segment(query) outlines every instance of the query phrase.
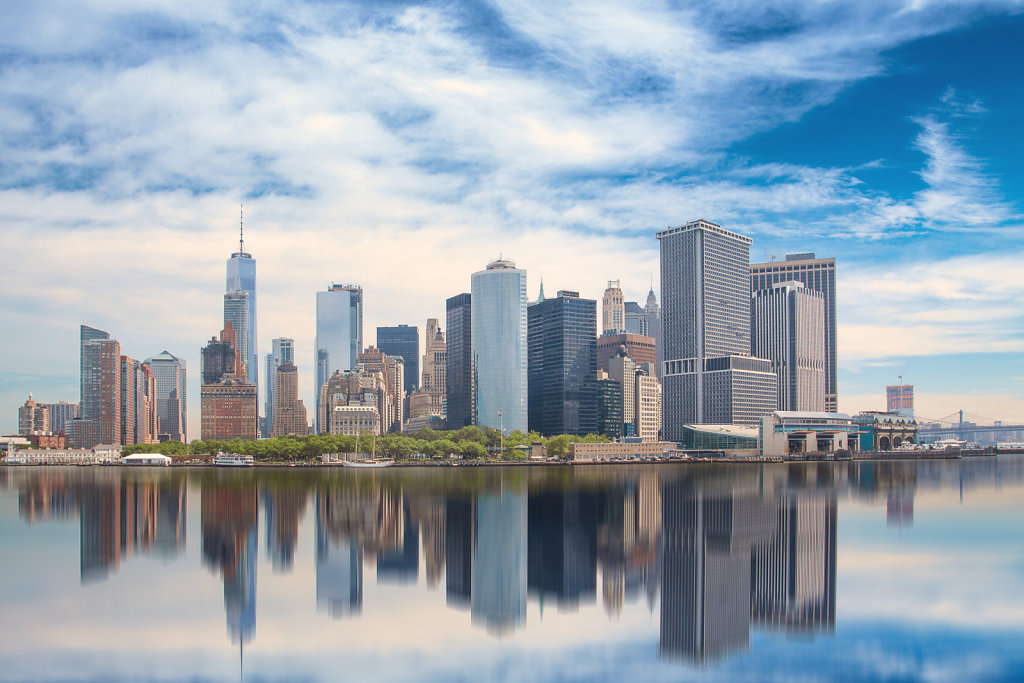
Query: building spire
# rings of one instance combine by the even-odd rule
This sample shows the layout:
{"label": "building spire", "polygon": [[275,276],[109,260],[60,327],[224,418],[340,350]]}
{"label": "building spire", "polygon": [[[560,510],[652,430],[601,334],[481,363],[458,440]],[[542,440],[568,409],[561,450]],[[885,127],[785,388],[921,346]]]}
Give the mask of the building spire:
{"label": "building spire", "polygon": [[244,204],[240,204],[240,241],[239,254],[244,253],[243,225],[244,221]]}
{"label": "building spire", "polygon": [[543,302],[545,299],[543,283],[543,279],[541,277],[540,284],[539,295],[537,301],[537,303]]}

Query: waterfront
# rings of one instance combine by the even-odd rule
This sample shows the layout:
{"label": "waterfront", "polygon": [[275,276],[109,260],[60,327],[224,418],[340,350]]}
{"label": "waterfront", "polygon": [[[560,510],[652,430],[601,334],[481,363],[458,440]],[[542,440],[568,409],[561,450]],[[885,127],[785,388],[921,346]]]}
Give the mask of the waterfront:
{"label": "waterfront", "polygon": [[761,464],[706,464],[602,467],[400,468],[377,471],[308,468],[280,469],[11,467],[0,469],[1,668],[0,680],[185,679],[409,680],[724,679],[808,678],[866,680],[1019,679],[1024,672],[1024,457],[1011,455],[960,460]]}

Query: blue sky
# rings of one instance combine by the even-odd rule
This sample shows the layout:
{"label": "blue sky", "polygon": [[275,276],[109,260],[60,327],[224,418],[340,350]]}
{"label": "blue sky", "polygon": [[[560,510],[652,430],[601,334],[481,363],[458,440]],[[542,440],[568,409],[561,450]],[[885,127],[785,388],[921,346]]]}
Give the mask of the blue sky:
{"label": "blue sky", "polygon": [[15,430],[16,408],[32,391],[39,400],[78,399],[77,327],[81,322],[107,330],[137,359],[166,349],[190,362],[190,431],[197,431],[199,348],[220,328],[225,259],[236,246],[238,204],[246,202],[247,248],[258,260],[259,352],[280,335],[296,338],[302,395],[311,406],[314,292],[334,281],[360,283],[366,291],[365,341],[373,342],[375,326],[443,318],[445,297],[468,290],[469,276],[501,252],[529,271],[529,290],[568,288],[597,299],[609,279],[621,279],[627,297],[641,300],[657,270],[656,230],[701,217],[754,237],[752,260],[804,250],[838,259],[840,410],[882,408],[883,387],[900,375],[917,387],[919,415],[938,418],[958,410],[1024,422],[1022,190],[1019,67],[1024,55],[1024,6],[1016,2],[636,3],[249,3],[180,1],[25,3],[10,8],[0,33],[0,253],[4,254],[0,320],[5,331],[0,369],[0,432]]}

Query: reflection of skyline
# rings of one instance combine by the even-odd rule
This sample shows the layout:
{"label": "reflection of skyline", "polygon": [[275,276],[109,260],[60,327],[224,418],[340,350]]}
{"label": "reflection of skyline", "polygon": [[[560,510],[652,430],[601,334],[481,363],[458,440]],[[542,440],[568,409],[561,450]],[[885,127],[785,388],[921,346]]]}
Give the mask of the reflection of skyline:
{"label": "reflection of skyline", "polygon": [[[469,486],[452,474],[396,470],[372,479],[345,476],[287,478],[259,473],[242,487],[207,471],[143,473],[115,468],[12,468],[9,478],[18,491],[17,514],[28,524],[79,519],[81,577],[84,582],[112,576],[127,558],[137,554],[171,557],[185,553],[186,482],[199,486],[202,562],[223,579],[225,617],[232,642],[251,642],[255,632],[258,507],[264,506],[267,567],[315,580],[316,611],[329,618],[359,619],[395,603],[397,583],[432,590],[443,588],[446,608],[467,610],[465,623],[499,636],[526,627],[529,600],[542,614],[579,610],[628,621],[637,602],[658,620],[658,650],[662,657],[705,667],[750,648],[752,628],[810,635],[834,634],[836,627],[838,509],[843,496],[875,501],[871,509],[893,515],[893,501],[911,511],[916,490],[935,488],[974,490],[987,484],[1024,481],[1024,460],[1003,464],[988,458],[985,462],[821,463],[723,468],[681,467],[564,468],[509,469]],[[316,545],[299,548],[303,524],[314,523]],[[302,518],[312,496],[313,520]]]}

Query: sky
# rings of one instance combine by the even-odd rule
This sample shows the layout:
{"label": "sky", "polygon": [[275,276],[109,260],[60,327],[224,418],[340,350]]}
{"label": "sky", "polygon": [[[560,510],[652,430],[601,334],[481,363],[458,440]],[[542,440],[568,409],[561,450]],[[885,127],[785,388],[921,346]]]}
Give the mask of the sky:
{"label": "sky", "polygon": [[134,359],[167,350],[188,361],[189,432],[199,435],[199,349],[221,329],[226,260],[238,245],[239,206],[245,205],[245,248],[257,261],[258,350],[262,357],[275,337],[295,338],[301,397],[312,414],[315,293],[335,282],[361,284],[365,293],[364,342],[374,344],[376,326],[444,319],[444,299],[469,289],[470,275],[501,254],[528,271],[528,296],[567,288],[599,300],[608,280],[620,280],[627,299],[642,301],[658,276],[658,230],[702,217],[753,238],[752,262],[807,251],[837,258],[839,407],[842,412],[884,408],[884,387],[900,378],[916,387],[917,415],[937,419],[962,409],[977,416],[1024,423],[1024,268],[1022,96],[1017,71],[1024,58],[1024,2],[602,2],[261,2],[76,0],[12,5],[0,31],[0,433],[16,431],[16,408],[26,400],[79,400],[78,329],[82,323],[108,331]]}

